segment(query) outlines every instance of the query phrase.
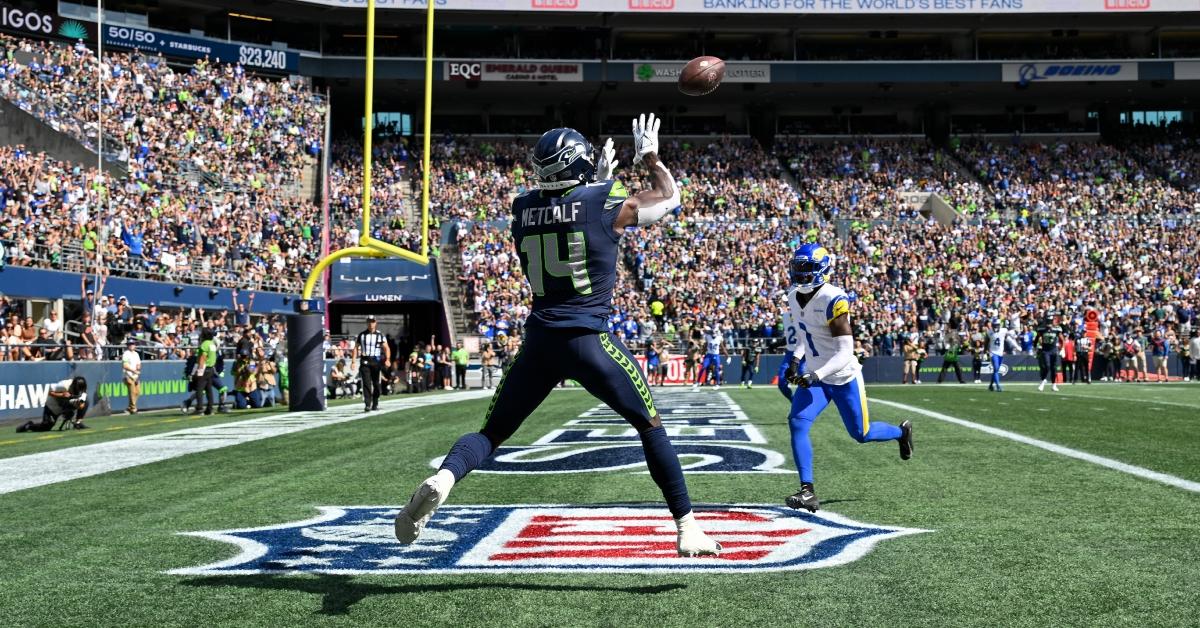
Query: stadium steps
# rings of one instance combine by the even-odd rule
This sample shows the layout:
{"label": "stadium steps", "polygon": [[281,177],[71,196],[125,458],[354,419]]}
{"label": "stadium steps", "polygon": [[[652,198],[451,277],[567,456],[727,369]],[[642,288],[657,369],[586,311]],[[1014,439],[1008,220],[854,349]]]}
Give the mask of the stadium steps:
{"label": "stadium steps", "polygon": [[955,150],[948,147],[941,149],[947,159],[945,163],[954,169],[963,180],[968,180],[975,181],[986,187],[990,184],[975,171],[973,167],[962,159]]}
{"label": "stadium steps", "polygon": [[439,286],[442,296],[442,306],[450,336],[450,344],[454,347],[467,331],[461,328],[459,319],[463,313],[462,285],[457,279],[459,272],[452,269],[453,263],[442,256],[433,259],[437,266]]}
{"label": "stadium steps", "polygon": [[[0,144],[11,146],[23,145],[33,152],[44,152],[56,159],[69,161],[80,164],[96,165],[97,153],[94,147],[95,138],[79,138],[25,110],[18,103],[0,96]],[[104,170],[112,176],[123,177],[127,172],[123,163],[117,160],[118,155],[111,149],[119,144],[110,136],[105,137]],[[61,118],[67,115],[56,108],[50,108]]]}
{"label": "stadium steps", "polygon": [[458,278],[462,276],[463,271],[461,253],[455,241],[451,240],[443,249],[441,254],[437,259],[439,275],[442,281],[443,295],[443,301],[449,323],[453,334],[458,336],[471,335],[474,331],[470,315],[471,311],[466,287]]}
{"label": "stadium steps", "polygon": [[305,156],[305,166],[302,171],[299,186],[300,194],[303,198],[311,200],[315,202],[319,202],[320,186],[320,176],[321,162],[310,156]]}

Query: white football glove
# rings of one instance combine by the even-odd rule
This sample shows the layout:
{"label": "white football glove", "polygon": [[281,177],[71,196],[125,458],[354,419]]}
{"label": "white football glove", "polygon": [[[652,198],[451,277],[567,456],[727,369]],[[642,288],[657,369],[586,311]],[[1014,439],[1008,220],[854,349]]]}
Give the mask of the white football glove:
{"label": "white football glove", "polygon": [[602,181],[611,179],[619,162],[616,158],[616,155],[612,138],[608,138],[601,150],[600,156],[597,164],[596,175],[598,181]]}
{"label": "white football glove", "polygon": [[632,163],[639,163],[646,154],[659,152],[658,132],[661,125],[661,119],[656,118],[654,113],[642,114],[638,118],[633,120],[633,133],[635,145],[635,155]]}

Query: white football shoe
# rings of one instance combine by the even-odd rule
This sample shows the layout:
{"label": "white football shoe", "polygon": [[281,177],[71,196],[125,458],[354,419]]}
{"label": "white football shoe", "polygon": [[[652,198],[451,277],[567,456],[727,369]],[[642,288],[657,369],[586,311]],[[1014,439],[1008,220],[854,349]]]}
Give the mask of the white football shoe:
{"label": "white football shoe", "polygon": [[1053,384],[1052,385],[1052,391],[1057,392],[1059,391],[1059,388],[1057,384],[1055,383]]}
{"label": "white football shoe", "polygon": [[697,392],[700,390],[699,385],[698,383],[694,383],[692,386],[692,392]]}
{"label": "white football shoe", "polygon": [[691,512],[683,517],[675,520],[678,529],[677,538],[677,553],[683,557],[692,557],[709,555],[718,556],[722,549],[721,545],[705,533],[697,524]]}
{"label": "white football shoe", "polygon": [[424,481],[416,490],[408,502],[396,517],[394,524],[395,537],[403,544],[410,544],[418,538],[424,527],[447,497],[455,482],[453,474],[447,470],[442,470]]}
{"label": "white football shoe", "polygon": [[1039,392],[1044,391],[1046,382],[1046,380],[1042,380],[1042,381],[1039,386],[1038,389]]}

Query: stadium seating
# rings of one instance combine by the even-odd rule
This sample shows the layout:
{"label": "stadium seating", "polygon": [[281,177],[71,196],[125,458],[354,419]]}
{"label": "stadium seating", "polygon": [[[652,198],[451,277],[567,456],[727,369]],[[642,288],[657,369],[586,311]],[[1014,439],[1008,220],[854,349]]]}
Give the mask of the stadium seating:
{"label": "stadium seating", "polygon": [[[838,281],[853,294],[856,331],[879,352],[896,352],[900,337],[916,330],[933,344],[952,329],[972,333],[996,316],[1021,329],[1049,311],[1064,315],[1079,329],[1085,308],[1098,308],[1105,333],[1126,334],[1164,326],[1181,339],[1193,323],[1198,277],[1193,263],[1200,227],[1194,220],[1200,197],[1186,188],[1191,145],[1179,141],[1168,151],[1161,142],[1126,149],[1086,142],[1062,143],[965,141],[940,152],[918,141],[857,139],[833,144],[784,139],[774,148],[779,162],[748,142],[724,140],[701,146],[676,142],[663,149],[684,191],[684,210],[674,221],[628,232],[614,301],[613,328],[635,346],[655,333],[677,341],[684,330],[718,323],[732,341],[759,336],[777,342],[787,260],[795,245],[817,239],[838,255]],[[486,335],[517,326],[530,295],[504,228],[477,223],[456,233],[477,331]],[[906,191],[937,192],[963,213],[965,220],[946,228],[907,209],[896,194]],[[447,153],[436,167],[450,173],[470,170],[474,149],[459,149],[466,161]],[[518,185],[506,185],[478,217],[495,218]],[[513,173],[492,163],[489,176],[508,183]],[[650,316],[649,304],[657,298],[665,305],[661,321]],[[780,164],[788,166],[797,185],[780,176]],[[632,175],[632,189],[646,183]]]}
{"label": "stadium seating", "polygon": [[[125,174],[99,173],[95,168],[58,161],[20,146],[0,148],[6,166],[0,186],[1,237],[11,242],[7,263],[79,271],[91,264],[92,254],[100,248],[113,274],[209,285],[297,291],[306,271],[319,257],[320,212],[299,186],[321,145],[323,101],[301,85],[250,77],[238,66],[197,61],[188,73],[173,71],[162,58],[137,54],[106,54],[104,72],[111,74],[104,100],[104,149],[124,170]],[[0,95],[92,149],[96,149],[95,54],[85,49],[0,36]],[[102,182],[105,194],[96,193],[96,181]]]}
{"label": "stadium seating", "polygon": [[[917,139],[779,137],[769,152],[748,138],[667,139],[662,150],[682,189],[682,210],[672,221],[630,232],[623,245],[620,277],[614,300],[614,329],[635,344],[657,334],[675,339],[700,326],[719,325],[734,341],[758,336],[778,341],[787,256],[801,242],[820,240],[838,255],[838,280],[854,293],[857,331],[872,338],[875,351],[893,352],[899,334],[973,330],[979,323],[1003,316],[1019,326],[1050,310],[1078,318],[1086,307],[1099,307],[1105,328],[1121,333],[1170,324],[1179,335],[1195,307],[1197,212],[1200,207],[1200,152],[1188,128],[1136,128],[1118,144],[1085,139],[955,138],[943,149]],[[105,55],[111,88],[104,99],[104,143],[127,172],[118,175],[59,161],[18,146],[0,147],[0,157],[8,166],[0,179],[0,233],[12,264],[85,271],[92,252],[102,247],[114,273],[174,281],[295,291],[319,255],[320,212],[299,188],[321,147],[322,100],[300,84],[251,78],[237,66],[198,61],[188,72],[173,71],[161,58],[135,54]],[[483,333],[518,329],[530,296],[503,226],[511,198],[533,185],[524,166],[529,140],[475,140],[445,135],[434,144],[431,201],[433,221],[453,221],[473,326]],[[89,147],[97,144],[94,98],[95,58],[89,50],[1,37],[0,95]],[[418,156],[403,141],[375,144],[373,237],[417,249]],[[354,139],[333,146],[329,193],[333,247],[356,244],[361,210],[361,150]],[[965,218],[953,226],[932,225],[907,198],[912,194],[938,194]],[[634,189],[647,185],[623,153],[621,177]],[[651,317],[648,303],[663,303],[663,316]]]}

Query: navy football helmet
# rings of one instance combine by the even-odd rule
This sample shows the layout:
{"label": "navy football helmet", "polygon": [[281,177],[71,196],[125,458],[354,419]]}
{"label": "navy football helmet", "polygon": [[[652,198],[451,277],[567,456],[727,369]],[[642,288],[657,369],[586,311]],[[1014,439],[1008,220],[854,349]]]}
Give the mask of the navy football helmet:
{"label": "navy football helmet", "polygon": [[540,188],[544,190],[561,190],[594,181],[596,168],[594,148],[584,135],[571,128],[555,128],[543,134],[532,151],[531,164]]}

